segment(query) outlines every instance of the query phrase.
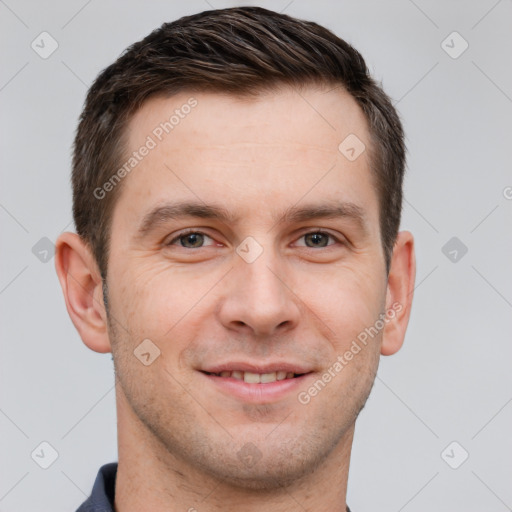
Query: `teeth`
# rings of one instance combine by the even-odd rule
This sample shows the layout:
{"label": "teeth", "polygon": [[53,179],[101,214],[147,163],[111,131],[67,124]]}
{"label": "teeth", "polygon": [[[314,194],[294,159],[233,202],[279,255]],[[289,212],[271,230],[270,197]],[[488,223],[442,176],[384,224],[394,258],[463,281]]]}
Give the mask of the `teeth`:
{"label": "teeth", "polygon": [[294,378],[295,374],[292,372],[280,371],[268,373],[260,374],[251,372],[233,371],[223,371],[216,375],[226,378],[230,377],[238,380],[242,380],[247,383],[271,383],[277,381]]}
{"label": "teeth", "polygon": [[248,372],[244,372],[244,382],[249,383],[260,383],[260,374]]}
{"label": "teeth", "polygon": [[277,380],[276,376],[276,372],[271,373],[261,374],[260,381],[261,383],[265,383],[274,382]]}

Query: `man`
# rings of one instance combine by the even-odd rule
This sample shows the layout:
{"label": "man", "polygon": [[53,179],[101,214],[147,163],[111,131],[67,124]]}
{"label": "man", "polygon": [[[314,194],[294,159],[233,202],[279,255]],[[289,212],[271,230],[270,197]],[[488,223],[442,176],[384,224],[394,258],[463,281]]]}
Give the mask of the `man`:
{"label": "man", "polygon": [[76,233],[62,233],[57,242],[56,267],[69,314],[86,346],[99,353],[112,352],[116,377],[119,461],[101,467],[91,496],[78,511],[274,511],[345,511],[348,473],[355,422],[371,391],[380,357],[400,350],[409,318],[415,273],[413,238],[408,231],[399,232],[405,152],[401,122],[388,97],[370,76],[360,53],[323,27],[255,6],[208,11],[166,24],[130,48],[98,77],[88,94],[75,140],[72,179]]}

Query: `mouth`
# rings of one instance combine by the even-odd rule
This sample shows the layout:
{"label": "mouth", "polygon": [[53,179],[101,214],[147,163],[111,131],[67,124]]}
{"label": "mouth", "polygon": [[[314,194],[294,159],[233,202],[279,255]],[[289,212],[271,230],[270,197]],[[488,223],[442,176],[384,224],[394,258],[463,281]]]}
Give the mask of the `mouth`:
{"label": "mouth", "polygon": [[314,375],[314,371],[304,367],[284,363],[262,366],[240,363],[233,363],[199,370],[200,374],[204,375],[213,388],[223,394],[244,402],[263,404],[277,402],[290,396],[293,392],[297,393],[306,386],[308,380]]}
{"label": "mouth", "polygon": [[296,378],[306,374],[307,373],[301,373],[289,372],[282,370],[276,372],[258,373],[238,370],[230,371],[225,370],[218,372],[202,372],[208,375],[225,378],[230,378],[250,384],[264,384]]}

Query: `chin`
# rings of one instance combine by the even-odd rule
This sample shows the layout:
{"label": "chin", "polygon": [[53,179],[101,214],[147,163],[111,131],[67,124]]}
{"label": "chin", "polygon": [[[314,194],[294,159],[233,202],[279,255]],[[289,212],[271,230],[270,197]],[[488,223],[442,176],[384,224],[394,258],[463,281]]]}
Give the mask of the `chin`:
{"label": "chin", "polygon": [[278,490],[284,487],[289,487],[298,482],[301,478],[310,473],[313,469],[307,470],[302,466],[298,467],[296,461],[292,467],[279,469],[275,468],[251,468],[253,469],[239,467],[231,472],[223,471],[222,474],[215,474],[216,478],[223,482],[231,487],[238,488],[241,490],[266,491]]}
{"label": "chin", "polygon": [[[240,454],[243,449],[236,453],[237,458],[233,460],[227,460],[226,458],[216,457],[207,461],[203,460],[203,470],[216,479],[230,486],[241,490],[268,491],[277,490],[295,485],[303,478],[315,471],[328,454],[329,448],[310,445],[302,446],[284,446],[271,448],[263,454],[259,455],[251,467],[244,463],[243,458]],[[247,448],[246,452],[254,454],[253,450]],[[245,447],[252,445],[252,443],[246,443]]]}

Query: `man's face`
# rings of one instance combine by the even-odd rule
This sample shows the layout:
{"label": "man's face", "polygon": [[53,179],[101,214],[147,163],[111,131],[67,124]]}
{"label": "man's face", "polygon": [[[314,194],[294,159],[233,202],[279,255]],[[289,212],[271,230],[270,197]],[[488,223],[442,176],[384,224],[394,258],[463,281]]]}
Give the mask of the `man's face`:
{"label": "man's face", "polygon": [[[373,325],[386,308],[386,269],[379,228],[378,199],[369,166],[368,150],[352,161],[337,148],[349,134],[354,134],[368,147],[370,143],[364,115],[346,91],[307,88],[299,94],[288,88],[248,100],[210,93],[184,94],[147,101],[130,122],[129,153],[146,144],[149,136],[156,144],[123,181],[113,218],[108,273],[110,336],[118,378],[119,426],[146,440],[159,457],[200,468],[208,474],[247,486],[276,487],[311,472],[324,459],[351,446],[354,422],[371,389],[379,361],[381,330],[339,371],[332,368],[361,332]],[[155,129],[193,96],[198,102],[167,134]],[[339,216],[291,215],[301,209],[341,208]],[[151,364],[145,366],[133,352],[144,341],[149,361],[155,356],[153,344],[162,352]],[[176,204],[198,204],[185,215],[169,215]],[[269,381],[284,377],[282,372],[306,375],[271,382],[253,383],[261,373]],[[314,392],[309,389],[331,368],[331,380]],[[220,208],[227,218],[207,215],[207,207]]]}

